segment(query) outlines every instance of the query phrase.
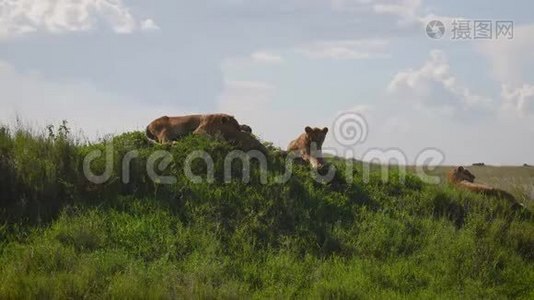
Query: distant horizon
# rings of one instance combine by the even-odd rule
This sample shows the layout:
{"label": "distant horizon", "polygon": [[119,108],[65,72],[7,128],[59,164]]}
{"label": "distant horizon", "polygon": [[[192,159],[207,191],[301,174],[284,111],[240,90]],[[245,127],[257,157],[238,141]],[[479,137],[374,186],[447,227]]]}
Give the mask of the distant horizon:
{"label": "distant horizon", "polygon": [[[474,162],[450,162],[446,161],[439,164],[422,164],[418,165],[412,164],[401,164],[401,165],[409,168],[418,166],[439,167],[451,167],[455,166],[476,167],[497,167],[501,168],[511,167],[515,168],[520,167],[525,167],[524,164],[526,164],[530,167],[534,167],[534,163],[527,162],[514,164],[501,164],[497,162],[484,162],[480,161]],[[144,132],[145,126],[128,130],[119,130],[107,133],[95,133],[91,136],[86,135],[82,128],[71,127],[70,120],[66,120],[71,133],[71,136],[75,138],[81,139],[85,142],[99,142],[107,138],[116,136],[130,132]],[[57,126],[61,125],[63,120],[53,121],[55,122],[45,122],[41,124],[37,124],[33,121],[28,122],[19,115],[16,119],[11,122],[4,123],[0,123],[0,127],[6,127],[11,130],[18,129],[16,128],[28,129],[37,134],[47,134],[47,126],[52,125],[57,129]],[[364,161],[358,156],[358,152],[356,152],[356,157],[344,157],[341,155],[333,155],[328,153],[329,145],[325,145],[326,148],[325,153],[326,156],[332,156],[343,159],[354,159],[360,162],[366,163],[377,164],[376,162]],[[286,146],[273,144],[273,145],[285,151]],[[485,166],[473,166],[478,163],[483,163]],[[272,142],[270,141],[259,138],[263,142]],[[399,164],[389,164],[395,166]],[[219,112],[210,112],[214,114]]]}

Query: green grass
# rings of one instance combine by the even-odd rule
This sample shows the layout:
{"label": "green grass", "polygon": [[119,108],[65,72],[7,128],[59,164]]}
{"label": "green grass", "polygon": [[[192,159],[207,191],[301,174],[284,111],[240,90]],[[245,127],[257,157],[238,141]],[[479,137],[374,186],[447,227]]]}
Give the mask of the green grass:
{"label": "green grass", "polygon": [[[492,166],[466,166],[476,177],[475,182],[482,182],[507,191],[511,193],[521,202],[528,206],[532,210],[534,210],[534,167],[528,166],[502,166],[498,167]],[[446,173],[453,167],[447,166],[439,167],[433,172],[436,175],[440,175],[445,181]]]}
{"label": "green grass", "polygon": [[[224,156],[233,146],[199,137],[188,137],[171,146],[150,145],[139,131],[112,137],[114,156],[121,157],[131,150],[138,150],[139,157],[132,161],[130,183],[122,183],[120,159],[114,160],[112,179],[101,185],[89,183],[82,172],[83,157],[94,149],[105,149],[105,141],[89,144],[74,141],[64,128],[50,134],[33,133],[28,130],[0,130],[0,227],[0,298],[332,298],[534,298],[534,220],[528,211],[514,211],[503,201],[457,190],[446,185],[427,185],[410,172],[405,181],[393,170],[389,181],[381,181],[379,173],[373,173],[369,182],[362,180],[362,168],[358,165],[352,173],[338,172],[331,183],[315,182],[307,166],[296,165],[291,180],[284,184],[273,183],[272,178],[284,172],[284,159],[274,152],[269,158],[269,184],[261,184],[258,166],[253,164],[250,184],[245,184],[237,180],[224,184],[223,172]],[[194,149],[204,149],[214,157],[215,183],[192,183],[183,174],[183,160]],[[153,183],[145,172],[145,161],[154,150],[169,150],[175,159],[162,173],[176,176],[177,182],[171,186]],[[329,162],[341,169],[345,161],[332,158]],[[94,169],[104,169],[102,157],[94,163]],[[192,167],[200,174],[206,167],[199,162]],[[237,163],[231,172],[240,175],[240,167]]]}

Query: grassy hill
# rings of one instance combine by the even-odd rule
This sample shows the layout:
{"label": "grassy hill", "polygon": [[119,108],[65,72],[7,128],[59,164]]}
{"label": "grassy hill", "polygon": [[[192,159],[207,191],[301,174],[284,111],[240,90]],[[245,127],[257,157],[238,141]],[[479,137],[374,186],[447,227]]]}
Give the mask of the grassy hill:
{"label": "grassy hill", "polygon": [[[292,177],[283,185],[272,180],[284,172],[284,158],[274,153],[269,157],[268,184],[262,184],[258,164],[251,164],[251,183],[242,183],[237,176],[229,183],[225,183],[223,171],[225,153],[233,149],[231,145],[198,137],[188,137],[171,146],[150,145],[139,131],[112,138],[114,159],[111,178],[102,184],[90,183],[82,172],[84,158],[95,150],[106,151],[106,142],[87,144],[72,139],[65,125],[44,135],[26,130],[0,130],[0,298],[80,298],[84,297],[181,298],[293,297],[350,298],[479,298],[534,298],[534,219],[527,210],[514,211],[503,201],[457,190],[446,185],[427,185],[410,173],[404,181],[393,169],[387,181],[382,180],[378,172],[372,173],[370,182],[363,181],[361,165],[350,172],[340,172],[328,183],[315,180],[307,166],[295,165]],[[183,174],[184,161],[190,151],[204,149],[213,157],[215,169],[214,182],[193,183]],[[170,185],[152,182],[146,170],[146,160],[157,150],[169,150],[175,160],[160,173],[175,176],[176,182]],[[122,158],[133,149],[137,152],[131,163],[128,183],[124,183]],[[193,165],[194,174],[205,173],[206,165],[197,160]],[[105,160],[103,155],[92,164],[94,169],[105,170]],[[332,158],[329,162],[343,171],[344,160]],[[241,165],[235,164],[232,169],[233,175],[241,175]]]}

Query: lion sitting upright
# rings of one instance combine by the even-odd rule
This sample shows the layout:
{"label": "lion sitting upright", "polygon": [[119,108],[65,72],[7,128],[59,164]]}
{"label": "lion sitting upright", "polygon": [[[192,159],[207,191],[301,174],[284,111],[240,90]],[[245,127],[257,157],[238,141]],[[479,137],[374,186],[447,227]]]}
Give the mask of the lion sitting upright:
{"label": "lion sitting upright", "polygon": [[305,161],[310,163],[313,168],[318,169],[322,168],[324,165],[324,161],[322,157],[322,146],[328,131],[326,127],[322,129],[318,128],[312,128],[307,126],[304,133],[303,133],[296,139],[291,142],[288,147],[288,152],[300,157]]}
{"label": "lion sitting upright", "polygon": [[462,166],[458,166],[448,172],[448,179],[449,183],[458,187],[472,191],[478,193],[486,195],[493,196],[504,199],[511,203],[513,208],[522,207],[522,204],[518,203],[514,196],[507,192],[490,186],[482,183],[474,183],[475,177],[471,172]]}
{"label": "lion sitting upright", "polygon": [[207,114],[205,115],[191,115],[172,117],[163,116],[151,122],[146,129],[146,135],[149,140],[161,143],[167,143],[175,141],[190,134],[210,136],[210,137],[221,138],[226,141],[236,145],[241,149],[246,151],[253,150],[258,150],[264,153],[268,153],[263,144],[256,139],[252,134],[252,129],[247,125],[242,124],[240,125],[234,117],[226,114]]}

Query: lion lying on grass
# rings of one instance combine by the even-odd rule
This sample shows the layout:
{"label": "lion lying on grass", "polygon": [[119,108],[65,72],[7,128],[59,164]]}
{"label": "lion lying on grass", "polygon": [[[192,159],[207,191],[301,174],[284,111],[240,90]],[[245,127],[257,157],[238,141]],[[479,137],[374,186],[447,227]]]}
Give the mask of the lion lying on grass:
{"label": "lion lying on grass", "polygon": [[241,124],[232,116],[225,114],[207,114],[205,115],[190,115],[173,117],[163,116],[151,122],[146,128],[146,135],[149,140],[160,143],[168,143],[173,142],[190,134],[202,135],[217,138],[221,138],[226,141],[236,145],[244,151],[257,150],[267,153],[267,151],[263,144],[256,139],[252,134],[252,129],[247,125]]}
{"label": "lion lying on grass", "polygon": [[458,166],[448,172],[448,179],[449,183],[458,187],[469,190],[473,192],[496,197],[504,199],[511,203],[513,208],[523,207],[523,205],[517,202],[514,196],[504,190],[498,189],[482,183],[474,183],[475,176],[468,170],[462,166]]}
{"label": "lion lying on grass", "polygon": [[326,127],[322,129],[318,128],[312,128],[307,126],[304,133],[290,143],[287,150],[289,154],[302,158],[305,161],[310,163],[313,168],[318,169],[322,168],[324,165],[324,161],[321,155],[322,146],[328,131]]}

